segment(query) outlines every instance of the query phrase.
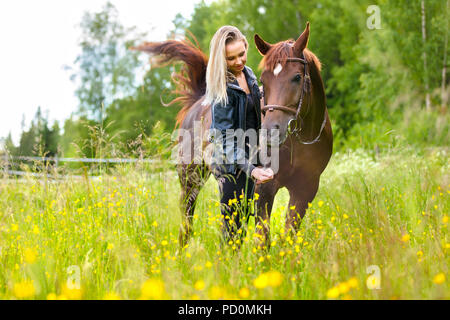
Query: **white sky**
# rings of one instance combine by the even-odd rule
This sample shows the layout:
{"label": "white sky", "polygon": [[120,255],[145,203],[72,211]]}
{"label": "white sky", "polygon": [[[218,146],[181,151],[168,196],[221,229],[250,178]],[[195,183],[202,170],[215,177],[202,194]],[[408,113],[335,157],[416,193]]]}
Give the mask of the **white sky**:
{"label": "white sky", "polygon": [[[82,31],[77,27],[85,11],[98,12],[107,0],[15,0],[13,1],[0,1],[0,38],[1,42],[0,59],[0,138],[12,133],[14,144],[18,144],[20,138],[22,115],[25,114],[25,123],[27,129],[39,105],[44,113],[48,110],[50,126],[56,118],[63,125],[62,120],[68,118],[77,106],[77,100],[74,94],[76,87],[70,80],[70,71],[63,71],[63,65],[72,66],[76,57],[80,52],[77,42]],[[194,5],[201,0],[111,0],[110,2],[118,9],[120,22],[126,27],[137,26],[139,31],[148,32],[147,40],[152,41],[164,40],[169,31],[173,28],[172,21],[177,13],[181,13],[184,17],[189,18],[193,12]]]}

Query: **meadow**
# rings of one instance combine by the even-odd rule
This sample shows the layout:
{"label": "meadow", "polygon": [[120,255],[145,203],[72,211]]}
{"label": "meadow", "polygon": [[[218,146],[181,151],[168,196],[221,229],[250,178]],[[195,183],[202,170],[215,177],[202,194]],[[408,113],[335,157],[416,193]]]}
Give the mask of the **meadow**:
{"label": "meadow", "polygon": [[180,186],[173,167],[169,164],[161,171],[145,165],[121,165],[95,179],[66,178],[61,180],[40,179],[30,176],[23,178],[2,177],[0,183],[0,299],[450,299],[448,268],[450,248],[449,223],[450,169],[448,147],[435,147],[421,150],[405,147],[379,154],[359,149],[352,151],[334,153],[322,177],[318,194],[305,215],[297,234],[285,234],[283,228],[288,196],[285,189],[277,195],[271,221],[271,245],[269,250],[259,249],[254,245],[255,228],[254,219],[250,219],[247,235],[241,242],[228,244],[221,241],[219,199],[217,183],[212,176],[200,194],[194,219],[194,233],[188,245],[181,249],[177,241],[181,217],[179,206]]}

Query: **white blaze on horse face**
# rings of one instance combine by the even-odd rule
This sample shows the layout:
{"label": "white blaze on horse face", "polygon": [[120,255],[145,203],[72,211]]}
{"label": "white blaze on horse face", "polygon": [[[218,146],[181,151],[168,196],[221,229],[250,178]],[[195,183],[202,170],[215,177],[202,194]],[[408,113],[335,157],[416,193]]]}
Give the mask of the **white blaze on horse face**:
{"label": "white blaze on horse face", "polygon": [[280,63],[278,63],[275,68],[273,72],[275,76],[279,76],[277,75],[282,71],[282,67]]}

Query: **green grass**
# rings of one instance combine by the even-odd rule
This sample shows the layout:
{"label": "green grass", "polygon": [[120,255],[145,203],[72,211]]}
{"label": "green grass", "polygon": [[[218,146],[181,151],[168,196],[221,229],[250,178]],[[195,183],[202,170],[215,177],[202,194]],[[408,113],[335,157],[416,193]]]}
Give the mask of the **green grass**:
{"label": "green grass", "polygon": [[[450,299],[448,268],[450,245],[448,216],[450,185],[448,148],[431,148],[420,152],[413,150],[404,150],[374,157],[360,150],[334,154],[322,177],[319,192],[303,220],[298,234],[291,237],[283,233],[284,218],[288,199],[287,189],[277,194],[271,221],[271,247],[269,251],[257,250],[253,244],[254,220],[250,220],[248,233],[239,251],[221,243],[218,185],[212,177],[199,196],[194,223],[194,233],[187,248],[179,249],[178,232],[181,219],[178,203],[180,188],[177,177],[169,166],[165,172],[152,174],[146,168],[122,167],[98,180],[68,179],[56,182],[40,181],[30,177],[25,179],[1,179],[0,190],[0,299],[29,299],[66,298],[100,299],[107,298],[232,299],[236,298],[259,299]],[[371,277],[367,270],[371,266],[380,271],[379,278]],[[376,285],[378,280],[380,289],[369,289],[366,280]],[[79,278],[80,290],[71,287]]]}

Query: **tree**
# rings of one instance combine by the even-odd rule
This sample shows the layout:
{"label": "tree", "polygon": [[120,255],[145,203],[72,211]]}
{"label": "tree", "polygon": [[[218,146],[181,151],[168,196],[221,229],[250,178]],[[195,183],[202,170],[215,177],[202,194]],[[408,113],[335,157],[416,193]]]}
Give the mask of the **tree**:
{"label": "tree", "polygon": [[59,128],[57,121],[55,121],[51,130],[48,126],[48,114],[43,117],[41,109],[39,106],[34,118],[31,122],[29,130],[22,132],[19,145],[15,150],[15,155],[28,156],[40,156],[45,155],[49,157],[55,156],[58,152]]}
{"label": "tree", "polygon": [[162,122],[167,130],[172,130],[175,124],[175,117],[178,110],[177,106],[165,107],[162,105],[161,100],[165,101],[169,101],[174,98],[170,93],[170,76],[174,68],[169,66],[163,68],[153,69],[145,75],[143,84],[133,95],[125,98],[114,101],[109,110],[104,122],[109,125],[108,130],[109,134],[120,134],[120,140],[125,143],[135,140],[141,133],[150,135],[153,127],[158,121]]}
{"label": "tree", "polygon": [[105,111],[115,99],[125,97],[133,93],[136,87],[136,69],[139,65],[138,54],[127,49],[142,38],[143,34],[135,34],[135,28],[124,28],[118,20],[118,12],[109,1],[99,13],[85,13],[80,25],[82,32],[80,44],[82,52],[74,62],[80,67],[72,76],[72,80],[78,80],[79,84],[76,94],[80,102],[79,113],[97,121],[101,123]]}
{"label": "tree", "polygon": [[6,150],[9,154],[14,156],[17,155],[17,148],[14,144],[12,139],[11,132],[9,132],[8,136],[4,139],[3,144],[4,150]]}

